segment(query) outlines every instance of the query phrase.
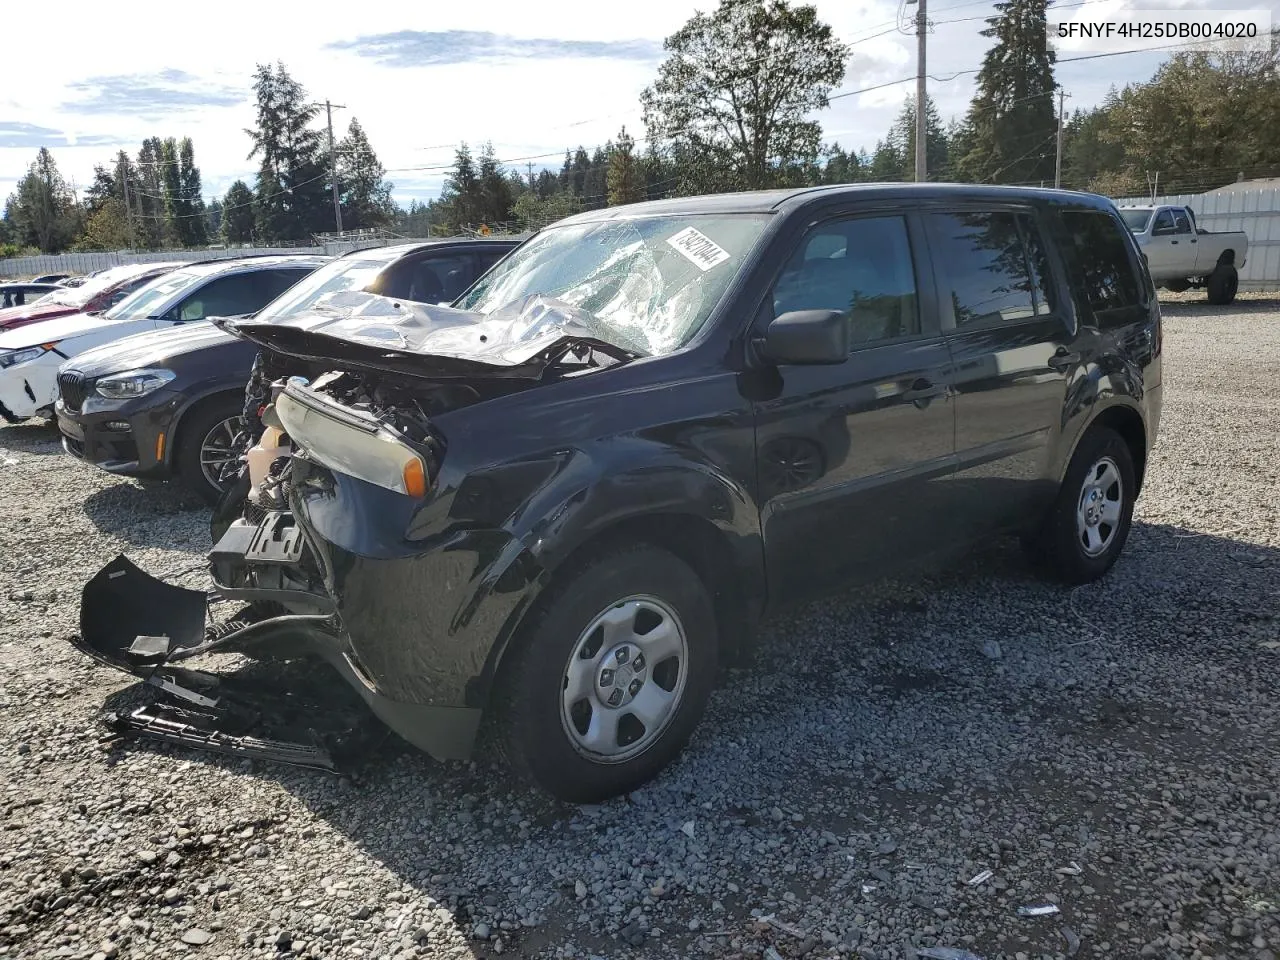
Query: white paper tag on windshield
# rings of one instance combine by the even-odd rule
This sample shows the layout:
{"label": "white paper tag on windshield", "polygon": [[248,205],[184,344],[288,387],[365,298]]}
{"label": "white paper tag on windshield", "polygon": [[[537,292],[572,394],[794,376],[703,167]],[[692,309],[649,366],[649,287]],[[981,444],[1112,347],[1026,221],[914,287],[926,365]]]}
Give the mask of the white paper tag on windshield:
{"label": "white paper tag on windshield", "polygon": [[732,255],[695,228],[688,227],[667,239],[667,243],[704,272],[729,259]]}

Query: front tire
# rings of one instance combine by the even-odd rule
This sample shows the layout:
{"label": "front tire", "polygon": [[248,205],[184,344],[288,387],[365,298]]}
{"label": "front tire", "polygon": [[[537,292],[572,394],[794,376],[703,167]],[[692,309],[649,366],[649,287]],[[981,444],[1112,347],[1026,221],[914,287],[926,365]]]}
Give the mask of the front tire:
{"label": "front tire", "polygon": [[243,398],[237,394],[205,402],[187,415],[181,424],[174,459],[175,469],[184,484],[211,506],[216,507],[230,483],[234,481],[235,437],[243,427]]}
{"label": "front tire", "polygon": [[1109,428],[1097,426],[1089,429],[1078,446],[1038,542],[1052,574],[1066,583],[1077,585],[1096,581],[1112,567],[1122,551],[1129,532],[1137,492],[1136,475],[1132,452],[1121,436]]}
{"label": "front tire", "polygon": [[711,599],[697,574],[678,557],[654,545],[637,544],[594,555],[590,564],[579,564],[546,593],[503,666],[501,731],[508,760],[516,772],[562,800],[574,803],[597,802],[629,792],[651,779],[679,754],[701,717],[713,686],[717,662],[717,630]]}
{"label": "front tire", "polygon": [[1215,305],[1229,305],[1234,301],[1238,288],[1238,274],[1236,268],[1229,264],[1219,264],[1208,278],[1207,285],[1208,303]]}

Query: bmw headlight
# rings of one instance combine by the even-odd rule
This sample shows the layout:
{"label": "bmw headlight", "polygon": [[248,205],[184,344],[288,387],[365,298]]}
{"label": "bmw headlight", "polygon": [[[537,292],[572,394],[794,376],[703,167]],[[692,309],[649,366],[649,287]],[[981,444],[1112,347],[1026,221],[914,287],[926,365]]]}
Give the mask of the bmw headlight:
{"label": "bmw headlight", "polygon": [[6,369],[13,366],[38,359],[55,347],[56,342],[12,350],[0,351],[0,369]]}
{"label": "bmw headlight", "polygon": [[138,369],[115,374],[100,378],[96,381],[95,388],[98,394],[106,398],[120,400],[141,397],[151,393],[173,380],[176,376],[172,371],[161,369]]}

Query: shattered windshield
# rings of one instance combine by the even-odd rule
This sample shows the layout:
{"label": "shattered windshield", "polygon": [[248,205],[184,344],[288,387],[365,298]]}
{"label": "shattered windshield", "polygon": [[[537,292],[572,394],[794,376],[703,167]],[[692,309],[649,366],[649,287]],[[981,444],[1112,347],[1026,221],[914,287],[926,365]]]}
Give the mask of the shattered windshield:
{"label": "shattered windshield", "polygon": [[560,301],[589,314],[601,339],[654,357],[682,348],[696,336],[768,223],[765,214],[626,218],[548,228],[500,262],[453,306],[487,315],[533,295]]}

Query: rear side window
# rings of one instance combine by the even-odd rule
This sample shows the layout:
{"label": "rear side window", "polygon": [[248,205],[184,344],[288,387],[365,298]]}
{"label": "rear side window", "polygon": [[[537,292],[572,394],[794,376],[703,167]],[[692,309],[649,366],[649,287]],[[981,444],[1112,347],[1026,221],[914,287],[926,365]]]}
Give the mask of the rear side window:
{"label": "rear side window", "polygon": [[259,292],[264,304],[270,302],[307,276],[312,271],[308,268],[284,268],[276,270],[265,271],[258,274],[260,287]]}
{"label": "rear side window", "polygon": [[925,219],[936,261],[941,265],[944,295],[950,295],[957,328],[995,325],[1026,320],[1051,313],[1053,308],[1051,276],[1043,243],[1032,217],[1007,211],[983,211],[927,215]]}
{"label": "rear side window", "polygon": [[1096,323],[1128,322],[1124,313],[1144,306],[1143,285],[1128,247],[1121,223],[1105,212],[1083,211],[1063,211],[1058,214],[1065,233],[1065,244],[1072,291],[1079,311],[1086,317],[1092,315]]}
{"label": "rear side window", "polygon": [[773,294],[774,317],[796,310],[836,310],[848,314],[853,347],[920,333],[913,262],[905,220],[901,216],[849,218],[819,225],[804,237],[776,282]]}

